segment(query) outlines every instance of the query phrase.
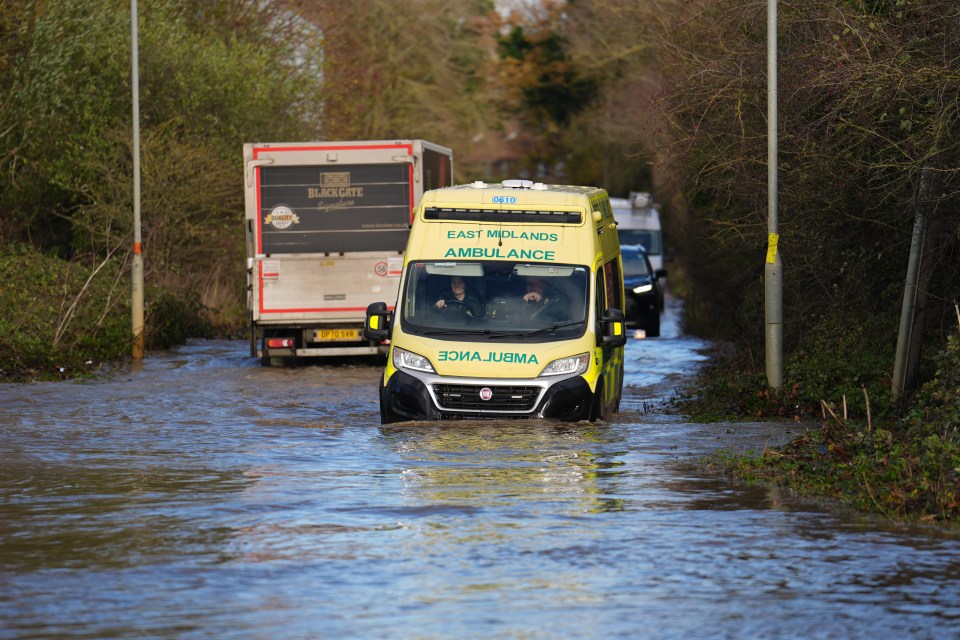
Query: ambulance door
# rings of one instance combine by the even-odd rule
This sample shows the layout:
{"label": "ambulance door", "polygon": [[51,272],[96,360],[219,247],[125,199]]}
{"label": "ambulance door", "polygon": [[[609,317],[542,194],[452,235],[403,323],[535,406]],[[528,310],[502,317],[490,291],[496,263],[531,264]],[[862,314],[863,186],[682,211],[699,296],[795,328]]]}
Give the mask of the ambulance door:
{"label": "ambulance door", "polygon": [[[604,419],[611,414],[618,411],[622,394],[624,361],[624,347],[602,344],[598,346],[601,354],[601,378],[603,385],[595,397],[595,406],[590,419]],[[622,274],[619,267],[619,261],[615,258],[599,267],[597,271],[596,284],[595,309],[597,321],[597,334],[600,335],[601,329],[599,320],[609,308],[623,310],[623,297]]]}

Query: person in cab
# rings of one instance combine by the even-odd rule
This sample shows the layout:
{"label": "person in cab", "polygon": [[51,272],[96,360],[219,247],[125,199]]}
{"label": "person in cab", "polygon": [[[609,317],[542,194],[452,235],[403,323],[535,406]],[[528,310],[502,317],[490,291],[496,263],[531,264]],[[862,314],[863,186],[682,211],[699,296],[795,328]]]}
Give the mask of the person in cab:
{"label": "person in cab", "polygon": [[435,304],[437,311],[444,314],[462,315],[467,322],[472,321],[481,315],[483,305],[477,296],[472,293],[468,293],[465,280],[460,276],[452,276],[450,283],[450,291],[444,292]]}
{"label": "person in cab", "polygon": [[528,317],[533,318],[543,317],[552,321],[562,321],[568,316],[563,296],[557,291],[549,289],[542,278],[532,277],[527,280],[527,289],[522,298],[527,305]]}

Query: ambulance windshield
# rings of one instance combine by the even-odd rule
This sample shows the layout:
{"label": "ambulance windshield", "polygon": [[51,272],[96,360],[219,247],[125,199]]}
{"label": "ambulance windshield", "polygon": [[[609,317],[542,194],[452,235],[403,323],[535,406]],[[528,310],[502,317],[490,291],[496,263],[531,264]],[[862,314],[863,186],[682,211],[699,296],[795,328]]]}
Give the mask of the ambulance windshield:
{"label": "ambulance windshield", "polygon": [[588,314],[589,268],[578,265],[529,264],[500,261],[418,261],[410,263],[405,288],[401,296],[401,321],[406,332],[445,339],[470,340],[515,340],[529,336],[536,341],[567,339],[584,334]]}

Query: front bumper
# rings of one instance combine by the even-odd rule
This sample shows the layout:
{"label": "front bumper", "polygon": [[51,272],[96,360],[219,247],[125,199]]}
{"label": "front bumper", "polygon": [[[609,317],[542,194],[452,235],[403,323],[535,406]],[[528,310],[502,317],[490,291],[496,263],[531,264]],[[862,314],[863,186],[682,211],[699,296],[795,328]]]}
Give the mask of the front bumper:
{"label": "front bumper", "polygon": [[[422,379],[403,371],[396,371],[380,392],[381,412],[384,423],[418,420],[544,418],[568,421],[589,420],[593,395],[586,381],[580,376],[555,379],[515,380],[464,378],[446,378],[428,374]],[[488,389],[491,397],[483,400],[480,392]]]}

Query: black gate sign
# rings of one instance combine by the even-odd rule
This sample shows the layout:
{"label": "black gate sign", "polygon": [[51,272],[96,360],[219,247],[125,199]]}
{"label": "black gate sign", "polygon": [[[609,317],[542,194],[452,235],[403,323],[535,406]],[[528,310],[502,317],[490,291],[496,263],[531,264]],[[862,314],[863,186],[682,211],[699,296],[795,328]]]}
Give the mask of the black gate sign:
{"label": "black gate sign", "polygon": [[408,237],[412,200],[409,163],[408,164],[371,165],[260,167],[260,207],[261,253],[268,254],[353,252],[358,251],[404,251]]}

